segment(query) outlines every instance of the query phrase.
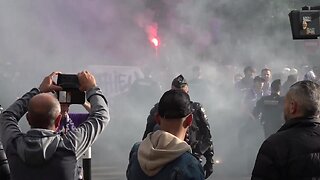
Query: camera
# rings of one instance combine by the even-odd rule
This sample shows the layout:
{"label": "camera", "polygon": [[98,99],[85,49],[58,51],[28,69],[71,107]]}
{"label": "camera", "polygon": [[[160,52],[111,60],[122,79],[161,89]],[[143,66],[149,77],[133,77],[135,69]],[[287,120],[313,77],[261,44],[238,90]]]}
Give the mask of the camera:
{"label": "camera", "polygon": [[79,85],[80,87],[79,81],[77,75],[73,74],[58,74],[57,83],[57,85],[61,86],[63,89],[62,91],[58,91],[57,93],[57,97],[60,103],[65,104],[84,104],[85,100],[85,93],[79,90]]}
{"label": "camera", "polygon": [[294,10],[289,13],[289,16],[292,34],[294,40],[301,39],[317,39],[320,35],[320,6],[311,7],[307,6],[306,6],[299,10]]}

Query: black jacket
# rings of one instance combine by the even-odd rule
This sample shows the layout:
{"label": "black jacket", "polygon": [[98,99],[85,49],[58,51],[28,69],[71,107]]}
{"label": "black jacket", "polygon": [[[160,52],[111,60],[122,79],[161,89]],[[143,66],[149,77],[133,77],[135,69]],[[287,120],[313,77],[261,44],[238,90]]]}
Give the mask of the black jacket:
{"label": "black jacket", "polygon": [[311,180],[320,179],[320,120],[315,118],[298,118],[296,119],[292,119],[282,126],[278,132],[270,136],[262,145],[259,151],[252,174],[252,180]]}

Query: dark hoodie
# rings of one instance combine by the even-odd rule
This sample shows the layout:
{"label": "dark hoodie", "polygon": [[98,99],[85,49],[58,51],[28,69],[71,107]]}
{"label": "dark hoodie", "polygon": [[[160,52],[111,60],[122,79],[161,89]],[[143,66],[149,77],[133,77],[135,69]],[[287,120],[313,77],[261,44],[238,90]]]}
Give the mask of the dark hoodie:
{"label": "dark hoodie", "polygon": [[106,101],[99,88],[96,87],[90,90],[86,94],[91,105],[92,110],[87,120],[73,131],[69,131],[65,133],[60,134],[48,129],[31,129],[25,134],[21,132],[18,126],[18,122],[27,110],[27,104],[32,97],[39,93],[39,89],[34,89],[27,93],[21,98],[19,99],[5,111],[0,115],[0,130],[3,144],[8,158],[12,176],[12,180],[68,180],[75,179],[76,171],[76,163],[80,156],[89,148],[106,126],[109,120],[109,111]]}

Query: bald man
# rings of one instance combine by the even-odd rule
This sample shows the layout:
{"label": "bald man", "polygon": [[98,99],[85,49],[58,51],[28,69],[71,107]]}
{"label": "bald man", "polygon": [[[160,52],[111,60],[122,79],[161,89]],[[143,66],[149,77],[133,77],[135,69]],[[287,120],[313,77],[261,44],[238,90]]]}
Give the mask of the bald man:
{"label": "bald man", "polygon": [[[86,96],[91,105],[91,111],[87,120],[80,125],[75,131],[69,131],[65,133],[55,133],[58,127],[61,119],[60,108],[60,104],[56,98],[50,92],[62,90],[62,88],[56,85],[53,79],[59,72],[54,72],[45,78],[39,88],[34,88],[12,104],[8,109],[1,114],[0,119],[0,129],[2,141],[7,154],[11,171],[11,178],[14,180],[38,180],[58,180],[66,180],[75,179],[76,175],[76,164],[81,155],[91,146],[106,126],[110,119],[108,106],[105,98],[100,89],[96,85],[95,77],[89,72],[85,71],[78,74],[80,86],[80,90],[86,92]],[[19,121],[26,112],[26,117],[31,128],[27,133],[22,133],[17,125]]]}

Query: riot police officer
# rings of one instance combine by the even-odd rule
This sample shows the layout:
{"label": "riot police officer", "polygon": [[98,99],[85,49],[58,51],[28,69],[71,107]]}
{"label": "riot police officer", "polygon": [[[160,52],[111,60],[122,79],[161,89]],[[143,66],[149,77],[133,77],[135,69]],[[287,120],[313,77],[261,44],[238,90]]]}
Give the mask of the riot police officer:
{"label": "riot police officer", "polygon": [[281,83],[280,79],[279,79],[272,81],[271,88],[271,95],[267,96],[263,96],[262,98],[258,100],[255,107],[253,111],[253,113],[256,118],[261,120],[261,123],[264,129],[265,137],[266,138],[267,138],[278,130],[284,122],[283,118],[283,114],[284,98],[280,95],[280,91]]}
{"label": "riot police officer", "polygon": [[[204,167],[205,173],[205,178],[208,178],[212,174],[214,161],[213,158],[214,153],[211,133],[210,128],[206,114],[204,109],[200,103],[196,102],[192,102],[193,112],[193,119],[192,124],[187,133],[186,142],[191,146],[193,155],[201,161],[203,159],[200,157],[204,156],[206,160]],[[151,132],[159,129],[159,127],[155,121],[155,116],[157,112],[158,106],[157,102],[151,110],[149,115],[147,119],[147,123],[145,133],[144,131],[143,139]],[[180,75],[174,79],[173,78],[171,89],[179,89],[183,90],[187,93],[189,92],[188,83],[182,75]]]}

